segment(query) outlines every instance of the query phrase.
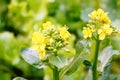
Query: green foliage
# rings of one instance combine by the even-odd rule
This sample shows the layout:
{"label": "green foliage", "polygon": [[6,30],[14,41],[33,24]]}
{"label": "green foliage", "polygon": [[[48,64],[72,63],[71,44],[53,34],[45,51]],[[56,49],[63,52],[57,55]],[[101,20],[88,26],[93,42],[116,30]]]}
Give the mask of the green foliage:
{"label": "green foliage", "polygon": [[[83,39],[83,37],[82,30],[85,25],[86,27],[86,22],[89,20],[88,13],[95,9],[102,8],[106,11],[109,12],[109,15],[113,23],[112,24],[113,27],[119,29],[120,17],[120,0],[92,0],[94,1],[88,0],[37,0],[31,1],[33,0],[0,0],[0,79],[3,80],[10,80],[14,77],[20,76],[30,80],[36,80],[40,79],[42,80],[45,75],[45,80],[52,80],[51,75],[52,77],[52,73],[51,70],[45,67],[45,65],[49,65],[45,62],[50,62],[50,66],[51,64],[56,66],[61,70],[60,75],[65,75],[62,80],[84,80],[87,75],[89,76],[89,70],[91,69],[93,60],[92,59],[94,54],[92,51],[91,53],[89,48],[93,48],[94,43],[90,42],[92,45],[88,46],[87,45],[89,41],[78,41]],[[51,56],[48,61],[45,61],[41,62],[38,58],[38,54],[36,51],[32,51],[29,47],[30,47],[31,43],[31,33],[34,31],[39,29],[39,28],[45,20],[49,20],[54,22],[57,24],[67,25],[69,27],[69,31],[74,35],[69,39],[70,44],[66,48],[71,51],[68,51],[64,52],[63,50],[58,51],[60,54],[55,57]],[[106,79],[115,80],[119,80],[120,78],[118,75],[119,73],[119,64],[120,56],[116,55],[115,60],[111,61],[111,58],[112,60],[114,54],[119,54],[120,46],[119,41],[120,43],[120,38],[118,37],[114,37],[114,35],[113,35],[109,38],[108,38],[101,42],[99,53],[99,68],[97,69],[104,71],[102,74],[102,80]],[[20,54],[22,49],[25,49],[23,48],[28,48],[22,52],[22,57]],[[44,67],[45,74],[43,77],[43,67]],[[27,63],[22,59],[24,59],[29,63]],[[34,66],[40,69],[37,69],[32,66]],[[48,77],[50,78],[46,78],[46,76]],[[108,63],[111,62],[111,64]],[[85,65],[82,64],[84,63]]]}
{"label": "green foliage", "polygon": [[56,56],[51,56],[49,59],[49,63],[53,64],[54,65],[59,68],[61,68],[67,65],[68,64],[67,59],[65,55],[60,54],[58,55],[55,57]]}
{"label": "green foliage", "polygon": [[102,72],[109,61],[113,55],[117,55],[120,54],[119,51],[115,50],[113,50],[111,46],[109,46],[105,48],[99,56],[98,59],[101,63],[99,67],[99,70]]}
{"label": "green foliage", "polygon": [[111,44],[113,48],[113,49],[118,50],[120,50],[120,46],[119,41],[120,43],[120,38],[118,37],[112,37],[111,40]]}
{"label": "green foliage", "polygon": [[23,52],[22,50],[22,54],[21,52],[23,58],[24,58],[25,61],[34,66],[36,66],[34,67],[41,69],[39,68],[43,68],[43,63],[39,60],[38,53],[36,50],[33,50],[29,48],[27,50],[26,48]]}

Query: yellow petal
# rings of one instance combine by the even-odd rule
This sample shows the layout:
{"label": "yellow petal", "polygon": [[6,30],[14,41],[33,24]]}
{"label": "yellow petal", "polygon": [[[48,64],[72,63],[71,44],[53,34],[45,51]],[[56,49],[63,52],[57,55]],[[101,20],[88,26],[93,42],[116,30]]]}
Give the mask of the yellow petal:
{"label": "yellow petal", "polygon": [[99,36],[99,40],[103,40],[105,38],[105,34],[103,33],[102,32]]}
{"label": "yellow petal", "polygon": [[110,34],[114,31],[113,30],[112,28],[108,28],[107,30],[106,28],[106,34],[108,35],[112,35]]}
{"label": "yellow petal", "polygon": [[68,32],[66,27],[62,27],[60,30],[60,35],[65,42],[70,36],[70,33]]}
{"label": "yellow petal", "polygon": [[45,22],[47,23],[43,23],[43,28],[46,29],[52,26],[52,23],[49,21]]}
{"label": "yellow petal", "polygon": [[102,29],[98,29],[98,34],[101,34],[102,33]]}

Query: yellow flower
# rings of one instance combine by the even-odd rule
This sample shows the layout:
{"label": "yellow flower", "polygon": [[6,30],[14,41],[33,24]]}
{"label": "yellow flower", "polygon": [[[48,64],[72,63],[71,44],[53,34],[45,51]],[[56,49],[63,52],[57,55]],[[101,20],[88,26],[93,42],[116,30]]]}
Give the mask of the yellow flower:
{"label": "yellow flower", "polygon": [[108,28],[107,30],[106,28],[106,33],[107,35],[111,35],[113,31],[113,29],[112,28]]}
{"label": "yellow flower", "polygon": [[103,40],[105,38],[105,34],[104,30],[100,29],[98,29],[99,39],[99,40]]}
{"label": "yellow flower", "polygon": [[62,27],[61,29],[61,27],[59,28],[58,26],[52,25],[52,23],[48,21],[49,22],[43,23],[42,29],[38,31],[33,33],[32,38],[32,49],[37,50],[39,53],[39,58],[42,60],[46,59],[48,55],[51,55],[49,54],[45,54],[48,52],[52,52],[53,50],[53,53],[57,51],[57,49],[59,49],[64,47],[68,44],[66,44],[68,40],[69,36],[70,38],[70,33],[68,32],[66,27]]}
{"label": "yellow flower", "polygon": [[42,59],[46,58],[45,57],[46,50],[45,49],[46,43],[45,45],[44,43],[40,45],[38,49],[39,54],[39,58]]}
{"label": "yellow flower", "polygon": [[96,11],[91,12],[93,13],[88,14],[88,16],[92,19],[96,19]]}
{"label": "yellow flower", "polygon": [[99,39],[100,40],[102,40],[106,37],[104,36],[111,35],[113,31],[113,29],[109,27],[111,26],[106,24],[104,25],[103,25],[101,29],[98,29]]}
{"label": "yellow flower", "polygon": [[55,40],[51,38],[47,38],[46,37],[45,42],[47,45],[51,45],[54,41]]}
{"label": "yellow flower", "polygon": [[120,36],[120,30],[118,30],[117,34],[118,32],[118,36]]}
{"label": "yellow flower", "polygon": [[41,34],[39,33],[41,32],[34,32],[32,38],[32,45],[33,43],[32,49],[37,50],[39,53],[39,57],[41,60],[45,58],[45,52],[46,52],[45,48],[46,44],[45,41],[45,37]]}
{"label": "yellow flower", "polygon": [[107,24],[103,25],[102,27],[106,35],[111,35],[111,34],[113,31],[113,29],[109,27],[111,26]]}
{"label": "yellow flower", "polygon": [[116,35],[114,36],[120,37],[120,30],[116,30],[114,34]]}
{"label": "yellow flower", "polygon": [[99,40],[103,40],[105,37],[105,33],[103,31],[99,36]]}
{"label": "yellow flower", "polygon": [[111,21],[108,16],[108,13],[106,13],[101,9],[96,10],[98,11],[94,11],[88,15],[91,19],[96,20],[109,24],[111,24]]}
{"label": "yellow flower", "polygon": [[68,32],[66,27],[62,27],[60,30],[60,34],[61,38],[65,41],[70,37],[70,33]]}
{"label": "yellow flower", "polygon": [[44,43],[45,39],[45,37],[41,34],[39,33],[41,32],[34,32],[32,36],[32,44],[39,44]]}
{"label": "yellow flower", "polygon": [[49,21],[45,22],[47,23],[43,23],[43,28],[46,29],[52,26],[52,23]]}
{"label": "yellow flower", "polygon": [[84,37],[85,38],[87,38],[90,37],[88,38],[92,37],[92,30],[88,27],[89,28],[84,28],[83,32],[82,30]]}

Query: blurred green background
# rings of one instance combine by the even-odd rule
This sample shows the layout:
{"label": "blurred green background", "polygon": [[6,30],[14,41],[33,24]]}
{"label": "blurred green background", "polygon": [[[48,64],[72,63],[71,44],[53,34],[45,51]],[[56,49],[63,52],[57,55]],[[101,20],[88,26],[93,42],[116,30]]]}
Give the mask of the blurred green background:
{"label": "blurred green background", "polygon": [[[112,21],[112,25],[119,29],[120,29],[120,0],[0,0],[0,80],[10,80],[14,78],[15,77],[20,76],[25,78],[29,80],[43,80],[44,73],[44,69],[37,69],[25,62],[21,56],[20,57],[20,52],[22,49],[30,47],[31,37],[31,33],[36,30],[41,26],[43,22],[48,21],[48,20],[53,22],[54,23],[68,26],[71,33],[75,35],[75,41],[76,43],[79,39],[83,39],[82,32],[81,33],[82,27],[84,27],[89,19],[88,14],[89,13],[94,10],[100,8],[104,9],[105,11],[109,12],[109,16]],[[111,69],[111,73],[115,74],[120,75],[120,56],[115,56],[114,55]],[[120,49],[120,45],[115,44],[117,45],[112,45],[116,48]],[[80,70],[79,72],[78,70],[77,75],[81,74]],[[104,41],[103,44],[107,44],[107,39],[105,43]],[[118,44],[119,44],[120,39],[117,40]]]}

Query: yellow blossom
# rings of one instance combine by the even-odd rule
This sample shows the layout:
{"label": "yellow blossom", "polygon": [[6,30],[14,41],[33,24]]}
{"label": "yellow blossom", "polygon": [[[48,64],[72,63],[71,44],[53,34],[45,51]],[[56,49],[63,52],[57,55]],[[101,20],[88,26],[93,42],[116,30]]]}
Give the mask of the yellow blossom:
{"label": "yellow blossom", "polygon": [[101,29],[98,29],[99,39],[102,40],[106,37],[104,36],[111,35],[113,31],[113,30],[114,29],[110,28],[110,26],[106,24],[104,26],[103,25]]}
{"label": "yellow blossom", "polygon": [[118,30],[117,34],[118,32],[118,36],[120,36],[120,30]]}
{"label": "yellow blossom", "polygon": [[32,44],[39,44],[44,43],[45,39],[45,37],[41,34],[39,33],[41,32],[34,32],[32,36]]}
{"label": "yellow blossom", "polygon": [[37,50],[39,53],[39,57],[41,60],[46,59],[47,56],[51,54],[45,54],[50,51],[51,53],[51,51],[56,52],[56,50],[61,48],[67,45],[68,44],[66,44],[69,37],[70,37],[70,33],[68,32],[66,27],[59,28],[58,26],[52,25],[52,23],[48,21],[49,22],[43,23],[43,29],[42,29],[39,31],[33,33],[32,38],[32,49]]}
{"label": "yellow blossom", "polygon": [[92,30],[88,27],[89,28],[84,28],[83,32],[82,30],[84,37],[85,38],[87,38],[90,37],[88,38],[92,37]]}
{"label": "yellow blossom", "polygon": [[45,51],[46,53],[45,48],[46,44],[45,41],[45,37],[41,34],[39,33],[41,32],[34,32],[32,36],[32,45],[33,43],[32,49],[37,50],[39,53],[39,57],[40,59],[44,59]]}
{"label": "yellow blossom", "polygon": [[51,45],[54,41],[55,40],[51,38],[47,38],[46,37],[45,42],[47,45]]}
{"label": "yellow blossom", "polygon": [[47,23],[43,23],[43,28],[46,29],[52,26],[52,23],[49,21],[45,22]]}
{"label": "yellow blossom", "polygon": [[88,14],[88,16],[92,19],[96,19],[96,11],[91,12],[93,13]]}
{"label": "yellow blossom", "polygon": [[39,58],[42,59],[46,58],[45,57],[46,50],[45,49],[46,43],[45,45],[44,43],[40,45],[38,49],[39,54]]}
{"label": "yellow blossom", "polygon": [[116,30],[116,31],[115,35],[119,37],[120,37],[120,30]]}
{"label": "yellow blossom", "polygon": [[62,27],[60,30],[60,35],[65,42],[70,36],[70,33],[68,32],[66,27]]}
{"label": "yellow blossom", "polygon": [[105,37],[105,33],[103,31],[99,36],[99,40],[103,40]]}
{"label": "yellow blossom", "polygon": [[106,33],[107,35],[111,35],[113,31],[113,29],[112,28],[108,28],[107,30],[106,28]]}
{"label": "yellow blossom", "polygon": [[96,20],[109,24],[111,24],[111,21],[108,16],[108,13],[105,12],[101,9],[96,10],[98,11],[94,11],[88,15],[91,19]]}

